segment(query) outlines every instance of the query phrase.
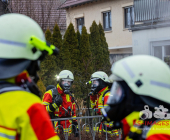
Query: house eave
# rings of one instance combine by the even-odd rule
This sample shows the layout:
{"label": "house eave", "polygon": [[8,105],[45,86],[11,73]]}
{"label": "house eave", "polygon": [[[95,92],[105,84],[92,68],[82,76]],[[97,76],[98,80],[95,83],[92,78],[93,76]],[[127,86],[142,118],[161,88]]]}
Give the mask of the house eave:
{"label": "house eave", "polygon": [[89,0],[84,2],[71,5],[61,7],[63,6],[62,5],[63,5],[65,4],[62,4],[61,6],[60,5],[58,9],[67,9],[79,6],[93,2],[98,1],[100,0]]}

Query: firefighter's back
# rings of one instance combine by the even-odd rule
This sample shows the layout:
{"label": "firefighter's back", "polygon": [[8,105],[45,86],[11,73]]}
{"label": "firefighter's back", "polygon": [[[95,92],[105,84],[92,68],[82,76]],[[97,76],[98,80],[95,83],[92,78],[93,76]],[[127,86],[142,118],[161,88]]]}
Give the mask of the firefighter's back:
{"label": "firefighter's back", "polygon": [[[48,127],[48,129],[50,124],[46,120],[50,119],[49,118],[49,117],[46,113],[46,111],[42,105],[41,104],[41,100],[35,95],[31,93],[24,91],[11,91],[0,94],[0,139],[3,140],[19,139],[24,140],[31,140],[44,139],[44,140],[49,138],[53,135],[52,139],[58,139],[56,135],[55,137],[53,130],[51,132],[44,128]],[[42,129],[36,129],[40,127],[38,126],[42,126]],[[44,121],[43,126],[42,125],[42,121],[43,123]]]}

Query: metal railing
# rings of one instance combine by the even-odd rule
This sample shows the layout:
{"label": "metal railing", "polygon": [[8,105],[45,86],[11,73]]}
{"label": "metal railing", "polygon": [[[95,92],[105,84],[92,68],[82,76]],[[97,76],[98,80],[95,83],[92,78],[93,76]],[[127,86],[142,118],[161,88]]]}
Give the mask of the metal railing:
{"label": "metal railing", "polygon": [[135,18],[135,22],[141,22],[150,21],[165,20],[170,19],[170,1],[168,0],[134,0],[134,10]]}
{"label": "metal railing", "polygon": [[137,30],[150,29],[154,28],[169,27],[170,25],[170,1],[168,0],[134,0],[134,7],[133,5],[134,11],[134,17],[133,17],[135,22],[133,23],[131,23],[129,30],[133,31]]}
{"label": "metal railing", "polygon": [[[108,131],[103,122],[101,125],[102,115],[96,115],[96,110],[98,109],[92,109],[82,108],[80,111],[79,116],[81,117],[77,117],[71,118],[72,117],[64,118],[57,118],[51,119],[52,122],[57,121],[65,121],[65,129],[66,127],[66,121],[76,119],[78,123],[78,129],[74,124],[70,124],[67,129],[72,129],[74,126],[77,132],[78,131],[79,134],[78,139],[80,140],[84,139],[84,136],[86,136],[91,139],[95,140],[97,136],[98,137],[101,137],[107,140],[108,140],[109,137],[119,137],[120,140],[121,138],[121,133],[122,135],[121,129],[117,130]],[[72,134],[68,131],[62,131],[62,134],[65,140],[71,139],[68,137],[71,137]],[[64,130],[63,126],[61,125],[57,125],[55,128],[56,133],[61,134],[60,131],[61,129]],[[109,123],[110,128],[112,125],[112,123]],[[100,134],[99,129],[103,130],[102,131]],[[91,113],[91,117],[90,115]],[[82,136],[83,134],[83,138]]]}

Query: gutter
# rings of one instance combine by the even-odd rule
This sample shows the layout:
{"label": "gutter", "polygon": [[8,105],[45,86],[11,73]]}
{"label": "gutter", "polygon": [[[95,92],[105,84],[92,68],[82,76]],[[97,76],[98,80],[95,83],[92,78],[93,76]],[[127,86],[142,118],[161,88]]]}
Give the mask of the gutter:
{"label": "gutter", "polygon": [[80,3],[68,6],[64,7],[60,7],[63,5],[64,5],[67,0],[61,5],[60,5],[58,9],[56,10],[62,9],[66,9],[78,6],[88,3],[98,1],[100,0],[91,0]]}

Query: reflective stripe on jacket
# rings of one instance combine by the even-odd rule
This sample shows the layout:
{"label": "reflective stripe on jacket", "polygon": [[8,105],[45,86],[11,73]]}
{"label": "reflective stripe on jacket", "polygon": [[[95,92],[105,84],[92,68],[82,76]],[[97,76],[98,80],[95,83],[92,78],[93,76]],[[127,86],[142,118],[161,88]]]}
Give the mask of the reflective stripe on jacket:
{"label": "reflective stripe on jacket", "polygon": [[169,140],[170,138],[170,132],[169,134],[170,128],[170,120],[158,120],[153,122],[151,121],[147,122],[149,121],[138,120],[130,129],[130,131],[128,135],[125,140],[134,140],[138,139],[147,140]]}
{"label": "reflective stripe on jacket", "polygon": [[158,121],[150,127],[150,128],[146,135],[146,140],[170,140],[170,120],[162,120]]}
{"label": "reflective stripe on jacket", "polygon": [[24,91],[10,91],[0,94],[0,139],[3,140],[15,140],[13,139],[22,140],[59,140],[59,138],[55,133],[48,114],[47,113],[44,107],[41,103],[41,100],[35,95],[31,93]]}
{"label": "reflective stripe on jacket", "polygon": [[[106,106],[109,106],[106,104],[110,94],[109,88],[107,87],[104,88],[97,93],[99,94],[92,96],[90,96],[91,107],[93,108],[97,108],[97,113],[98,115],[102,115],[101,109]],[[110,124],[106,122],[104,122],[104,125],[108,127],[108,128],[112,127],[110,126],[111,122]],[[102,132],[102,122],[99,128],[99,132]],[[108,92],[105,94],[104,99],[105,100],[102,100],[103,96],[103,95],[107,90]],[[113,130],[116,132],[117,132],[117,130]]]}
{"label": "reflective stripe on jacket", "polygon": [[104,88],[97,93],[99,94],[92,96],[90,96],[91,107],[93,108],[97,108],[98,109],[97,113],[98,115],[102,115],[101,110],[104,106],[108,106],[106,103],[110,94],[110,91],[107,92],[104,97],[104,105],[103,107],[103,102],[102,98],[104,93],[106,93],[104,92],[110,89],[107,87],[106,87]]}
{"label": "reflective stripe on jacket", "polygon": [[125,138],[127,136],[130,130],[130,129],[133,125],[135,121],[139,119],[139,112],[133,111],[135,112],[133,112],[127,116],[127,117],[122,120],[123,128],[123,133],[125,134],[123,134]]}
{"label": "reflective stripe on jacket", "polygon": [[[58,92],[61,96],[63,100],[62,104],[61,104],[59,108],[58,106],[54,112],[55,116],[60,117],[58,118],[72,117],[76,117],[76,110],[75,103],[76,102],[72,101],[72,97],[68,94],[65,94],[62,89],[59,85],[58,83],[57,86],[57,90]],[[52,102],[52,91],[50,90],[46,92],[43,97],[43,105],[45,105],[48,112],[52,112],[49,107],[49,106]],[[62,125],[62,126],[65,132],[72,123],[72,121],[69,121],[67,120],[65,125],[65,121],[55,122],[55,127],[59,126],[57,125]]]}

